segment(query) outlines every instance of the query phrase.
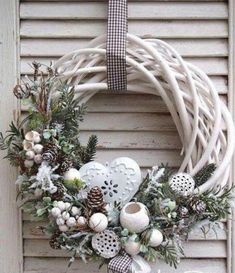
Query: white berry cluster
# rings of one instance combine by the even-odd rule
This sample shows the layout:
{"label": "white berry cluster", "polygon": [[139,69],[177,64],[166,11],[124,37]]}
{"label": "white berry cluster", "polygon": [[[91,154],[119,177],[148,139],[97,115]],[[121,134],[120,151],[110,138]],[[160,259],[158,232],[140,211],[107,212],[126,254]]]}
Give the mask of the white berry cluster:
{"label": "white berry cluster", "polygon": [[34,163],[39,164],[41,164],[42,160],[42,157],[43,147],[40,143],[41,141],[41,137],[39,133],[35,131],[28,131],[30,132],[26,133],[25,138],[23,142],[23,147],[25,151],[26,159],[24,162],[24,164],[26,168],[30,168],[33,167]]}
{"label": "white berry cluster", "polygon": [[55,201],[53,205],[54,206],[51,211],[51,215],[55,218],[56,223],[58,226],[60,231],[65,232],[72,228],[76,227],[81,219],[80,220],[81,209],[77,208],[76,206],[72,206],[70,203],[62,201]]}

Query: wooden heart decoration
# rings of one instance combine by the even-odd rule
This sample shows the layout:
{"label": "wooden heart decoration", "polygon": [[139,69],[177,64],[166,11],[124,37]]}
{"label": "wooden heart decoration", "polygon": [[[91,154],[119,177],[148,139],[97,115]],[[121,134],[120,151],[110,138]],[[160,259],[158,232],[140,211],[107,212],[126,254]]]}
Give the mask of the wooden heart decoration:
{"label": "wooden heart decoration", "polygon": [[115,158],[109,165],[108,162],[105,166],[97,162],[90,162],[82,166],[79,171],[81,175],[81,179],[84,180],[88,187],[98,186],[102,189],[104,196],[105,201],[113,203],[115,201],[120,202],[124,204],[130,201],[137,191],[142,181],[141,178],[141,172],[139,167],[137,163],[133,159],[126,157]]}

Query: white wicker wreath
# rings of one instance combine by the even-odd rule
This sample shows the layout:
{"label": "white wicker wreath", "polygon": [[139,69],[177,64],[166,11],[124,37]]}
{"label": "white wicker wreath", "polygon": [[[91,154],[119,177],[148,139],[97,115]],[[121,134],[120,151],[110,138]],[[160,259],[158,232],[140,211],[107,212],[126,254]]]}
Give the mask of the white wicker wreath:
{"label": "white wicker wreath", "polygon": [[[228,180],[230,163],[234,149],[234,140],[235,132],[232,118],[225,104],[221,101],[217,92],[211,81],[203,71],[191,64],[184,61],[180,55],[169,45],[161,40],[153,39],[142,39],[128,33],[127,38],[127,55],[126,59],[127,65],[128,90],[133,92],[160,95],[165,103],[173,119],[182,143],[182,153],[184,153],[184,158],[179,170],[180,172],[186,170],[192,175],[198,172],[206,163],[214,162],[218,166],[212,177],[204,184],[200,188],[201,191],[205,191],[216,185],[225,185]],[[57,70],[62,80],[74,86],[81,103],[87,102],[95,93],[107,89],[106,66],[106,36],[102,36],[95,39],[89,44],[87,48],[74,51],[64,56],[56,62],[54,66]]]}

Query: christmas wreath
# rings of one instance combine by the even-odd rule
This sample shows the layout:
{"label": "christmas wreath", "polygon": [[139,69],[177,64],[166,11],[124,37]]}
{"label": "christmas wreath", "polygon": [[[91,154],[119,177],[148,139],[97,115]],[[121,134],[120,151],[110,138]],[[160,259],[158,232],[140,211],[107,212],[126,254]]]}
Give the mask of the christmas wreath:
{"label": "christmas wreath", "polygon": [[[52,248],[69,250],[72,256],[71,263],[76,256],[86,261],[99,259],[102,264],[106,264],[110,272],[139,272],[147,273],[151,271],[150,267],[146,261],[154,261],[162,258],[167,264],[176,267],[184,253],[182,243],[193,229],[199,226],[203,229],[205,223],[213,228],[220,220],[226,218],[230,211],[232,195],[231,188],[215,186],[203,191],[203,187],[212,177],[216,171],[216,164],[208,163],[193,175],[181,171],[175,173],[167,166],[163,165],[153,167],[143,179],[137,162],[127,157],[116,158],[109,164],[103,165],[93,160],[96,152],[97,140],[96,135],[91,135],[86,146],[82,145],[79,139],[79,126],[86,111],[86,106],[81,103],[81,97],[77,96],[74,82],[63,81],[59,70],[33,63],[34,71],[33,79],[28,79],[15,87],[14,92],[15,96],[29,107],[27,117],[17,126],[12,122],[6,136],[0,135],[0,148],[7,151],[6,157],[10,160],[11,164],[19,168],[19,175],[17,181],[19,188],[19,201],[24,211],[39,219],[46,219],[48,224],[43,230],[51,235],[50,244]],[[204,129],[208,135],[210,130]],[[69,73],[63,75],[68,78]]]}

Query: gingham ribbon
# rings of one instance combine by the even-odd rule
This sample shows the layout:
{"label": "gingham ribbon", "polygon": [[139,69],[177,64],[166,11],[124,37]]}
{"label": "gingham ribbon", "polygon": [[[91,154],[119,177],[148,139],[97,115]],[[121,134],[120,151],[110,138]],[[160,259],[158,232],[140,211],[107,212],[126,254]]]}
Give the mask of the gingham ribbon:
{"label": "gingham ribbon", "polygon": [[126,60],[126,44],[127,22],[128,11],[127,6],[127,0],[109,0],[108,18],[107,39],[106,53],[107,73],[107,77],[108,89],[114,91],[126,90],[127,86]]}
{"label": "gingham ribbon", "polygon": [[132,263],[132,258],[125,253],[126,254],[120,255],[119,255],[115,257],[109,262],[108,267],[109,272],[118,273],[128,273],[129,270]]}

